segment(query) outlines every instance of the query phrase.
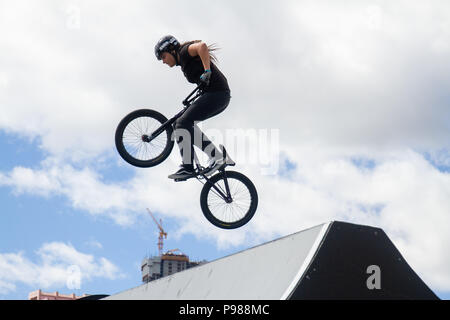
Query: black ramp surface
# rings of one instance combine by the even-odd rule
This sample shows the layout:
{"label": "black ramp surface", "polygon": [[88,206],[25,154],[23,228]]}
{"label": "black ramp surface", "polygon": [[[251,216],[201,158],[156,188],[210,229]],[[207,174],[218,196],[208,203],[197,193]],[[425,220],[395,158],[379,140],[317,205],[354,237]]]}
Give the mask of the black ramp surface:
{"label": "black ramp surface", "polygon": [[382,229],[340,222],[333,222],[314,257],[289,299],[439,299],[418,276],[407,263]]}

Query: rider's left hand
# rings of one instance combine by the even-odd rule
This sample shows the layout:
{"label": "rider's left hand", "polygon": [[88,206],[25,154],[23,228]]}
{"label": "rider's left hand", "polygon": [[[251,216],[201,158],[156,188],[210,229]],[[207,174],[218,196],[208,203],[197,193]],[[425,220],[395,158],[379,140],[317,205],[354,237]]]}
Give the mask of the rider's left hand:
{"label": "rider's left hand", "polygon": [[210,80],[211,76],[211,70],[209,69],[207,69],[200,77],[201,82],[205,84],[206,86],[209,85]]}

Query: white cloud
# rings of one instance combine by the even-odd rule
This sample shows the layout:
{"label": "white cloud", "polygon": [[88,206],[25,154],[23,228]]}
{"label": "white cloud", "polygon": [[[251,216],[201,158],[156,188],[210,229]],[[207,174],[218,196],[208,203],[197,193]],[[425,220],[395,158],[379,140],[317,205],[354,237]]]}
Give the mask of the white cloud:
{"label": "white cloud", "polygon": [[97,249],[103,249],[103,245],[98,241],[94,239],[92,239],[90,240],[85,242],[85,246],[86,245],[92,248]]}
{"label": "white cloud", "polygon": [[[3,81],[0,98],[3,108],[0,128],[29,136],[41,136],[44,150],[61,157],[76,158],[94,157],[112,150],[114,129],[120,118],[133,109],[142,106],[154,107],[174,115],[188,89],[179,68],[170,69],[154,60],[153,45],[162,34],[171,32],[181,39],[201,38],[209,42],[218,42],[223,48],[219,55],[221,67],[229,79],[233,98],[227,113],[207,123],[220,129],[237,127],[279,128],[283,130],[283,140],[293,148],[300,141],[315,140],[327,145],[352,146],[406,146],[423,149],[448,147],[449,121],[447,89],[450,85],[450,72],[445,53],[431,49],[448,40],[450,8],[447,2],[411,3],[398,2],[374,6],[371,2],[351,1],[345,6],[329,2],[313,3],[297,1],[279,3],[244,3],[233,1],[213,5],[209,16],[193,20],[193,12],[201,12],[202,2],[176,2],[170,12],[159,2],[114,3],[101,1],[36,4],[28,1],[16,1],[7,3],[2,11],[2,30],[9,30],[0,39],[0,56],[5,63],[0,66]],[[79,7],[80,27],[73,29],[66,26],[74,14],[73,7]]]}
{"label": "white cloud", "polygon": [[17,194],[21,194],[26,192],[30,193],[44,196],[48,196],[52,192],[59,190],[61,187],[55,176],[56,173],[54,168],[51,172],[36,172],[29,168],[20,167],[16,167],[9,175],[7,179],[4,175],[0,176],[0,183],[8,185],[13,183]]}
{"label": "white cloud", "polygon": [[[433,286],[444,289],[450,288],[450,275],[447,271],[447,263],[450,258],[446,249],[450,239],[446,231],[450,221],[450,174],[437,170],[421,154],[407,149],[394,153],[380,155],[372,154],[373,168],[357,166],[350,155],[342,156],[311,147],[307,153],[309,157],[301,157],[301,153],[292,156],[291,160],[298,159],[296,169],[292,168],[283,177],[262,175],[258,167],[242,165],[237,169],[252,178],[259,192],[259,207],[254,219],[242,229],[231,231],[219,230],[208,223],[201,213],[199,202],[201,184],[194,181],[175,183],[167,179],[166,174],[175,167],[169,162],[164,163],[157,169],[137,169],[134,179],[121,183],[108,183],[105,178],[88,169],[77,170],[67,165],[60,167],[45,167],[40,170],[27,169],[29,179],[23,179],[15,173],[26,169],[16,168],[0,180],[0,184],[8,185],[18,192],[41,193],[47,195],[64,195],[74,207],[88,212],[94,216],[107,217],[122,225],[129,225],[150,218],[145,211],[146,206],[162,216],[176,219],[181,227],[173,233],[178,237],[186,233],[193,234],[206,241],[214,240],[219,247],[224,247],[261,242],[331,220],[339,220],[382,227],[416,270]],[[38,179],[48,181],[53,179],[57,189],[46,183],[38,184],[33,182]]]}
{"label": "white cloud", "polygon": [[89,281],[95,278],[104,278],[112,280],[122,276],[117,266],[104,257],[97,258],[91,255],[83,253],[78,251],[70,244],[58,242],[44,243],[36,253],[40,261],[34,261],[26,257],[24,252],[12,253],[0,253],[0,294],[6,294],[16,290],[16,285],[20,283],[34,288],[38,287],[43,289],[50,288],[59,288],[68,286],[70,279],[73,274],[72,269],[75,266],[79,272],[81,288],[84,281]]}

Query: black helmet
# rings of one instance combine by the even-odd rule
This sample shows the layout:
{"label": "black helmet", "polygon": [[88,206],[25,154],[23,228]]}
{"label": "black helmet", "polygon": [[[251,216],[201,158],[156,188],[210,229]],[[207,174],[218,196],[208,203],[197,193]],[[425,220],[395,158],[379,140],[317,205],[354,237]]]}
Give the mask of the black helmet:
{"label": "black helmet", "polygon": [[157,43],[155,47],[155,54],[158,60],[161,60],[161,54],[164,52],[171,52],[174,50],[178,50],[180,46],[180,44],[176,38],[170,35],[165,35],[167,36],[162,37]]}

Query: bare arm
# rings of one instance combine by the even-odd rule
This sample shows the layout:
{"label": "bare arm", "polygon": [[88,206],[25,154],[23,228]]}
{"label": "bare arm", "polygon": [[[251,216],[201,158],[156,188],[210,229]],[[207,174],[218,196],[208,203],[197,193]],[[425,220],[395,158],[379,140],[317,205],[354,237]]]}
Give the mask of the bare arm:
{"label": "bare arm", "polygon": [[210,70],[210,57],[208,48],[206,44],[207,43],[201,42],[203,41],[191,44],[188,48],[188,52],[190,56],[200,56],[204,69],[205,70]]}

